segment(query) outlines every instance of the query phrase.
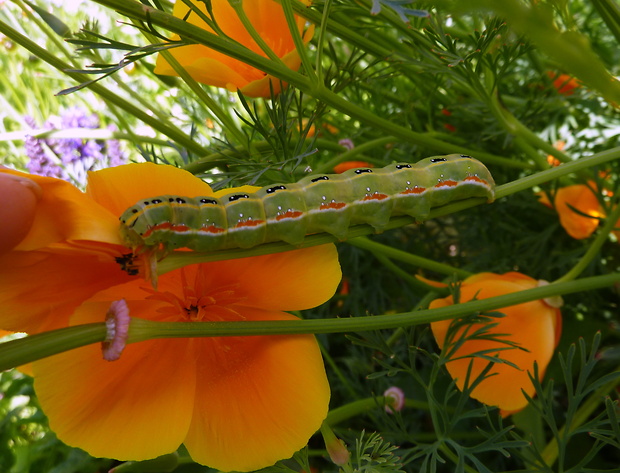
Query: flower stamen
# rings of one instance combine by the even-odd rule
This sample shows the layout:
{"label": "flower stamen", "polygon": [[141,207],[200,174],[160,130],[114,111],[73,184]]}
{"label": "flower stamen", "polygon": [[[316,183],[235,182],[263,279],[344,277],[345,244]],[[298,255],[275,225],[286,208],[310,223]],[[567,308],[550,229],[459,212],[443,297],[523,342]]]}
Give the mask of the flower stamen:
{"label": "flower stamen", "polygon": [[160,301],[165,304],[157,309],[158,313],[163,314],[168,318],[181,321],[194,322],[239,319],[245,318],[232,306],[244,300],[244,296],[237,295],[239,284],[233,284],[223,285],[216,288],[211,288],[212,282],[205,278],[201,271],[197,273],[192,285],[189,280],[188,275],[185,270],[181,270],[180,295],[169,291],[160,292],[147,287],[141,288],[150,294],[146,299]]}

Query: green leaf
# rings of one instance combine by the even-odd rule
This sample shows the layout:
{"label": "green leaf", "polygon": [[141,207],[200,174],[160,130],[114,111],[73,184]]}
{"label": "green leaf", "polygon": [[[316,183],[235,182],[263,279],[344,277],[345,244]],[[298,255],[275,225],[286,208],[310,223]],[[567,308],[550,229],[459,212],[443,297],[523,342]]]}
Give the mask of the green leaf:
{"label": "green leaf", "polygon": [[24,0],[25,3],[31,7],[52,30],[57,34],[63,38],[69,36],[71,32],[69,27],[56,16],[39,7],[33,3],[27,0]]}

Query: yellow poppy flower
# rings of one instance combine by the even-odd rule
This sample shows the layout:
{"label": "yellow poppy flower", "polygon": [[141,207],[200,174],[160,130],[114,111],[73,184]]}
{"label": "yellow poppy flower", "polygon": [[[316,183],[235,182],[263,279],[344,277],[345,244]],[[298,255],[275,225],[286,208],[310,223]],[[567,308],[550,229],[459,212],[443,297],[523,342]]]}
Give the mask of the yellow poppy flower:
{"label": "yellow poppy flower", "polygon": [[[463,389],[469,365],[473,364],[470,379],[470,384],[488,366],[489,360],[468,356],[484,351],[487,356],[494,356],[493,349],[498,349],[497,356],[517,366],[517,368],[506,363],[495,363],[488,375],[472,392],[472,397],[487,405],[499,407],[505,416],[526,407],[527,401],[521,390],[532,396],[536,394],[527,372],[533,375],[533,365],[537,362],[540,378],[544,375],[547,366],[552,357],[561,333],[561,314],[559,308],[550,306],[545,300],[538,300],[496,310],[503,313],[505,317],[492,320],[497,325],[489,329],[489,334],[496,334],[498,338],[518,344],[520,348],[505,349],[509,346],[497,340],[469,339],[452,355],[453,360],[447,363],[447,369],[459,388]],[[460,288],[461,301],[466,302],[475,299],[484,299],[538,287],[539,281],[514,271],[505,274],[481,273],[465,279]],[[431,323],[431,329],[439,347],[443,349],[451,320]],[[446,307],[453,304],[453,297],[449,297],[432,301],[430,308]],[[480,324],[475,324],[467,329],[470,334],[484,326]],[[465,327],[458,330],[454,340],[458,340]]]}
{"label": "yellow poppy flower", "polygon": [[[595,231],[599,224],[599,218],[605,216],[597,196],[593,191],[594,183],[590,183],[592,187],[581,184],[571,185],[558,189],[554,198],[554,207],[558,213],[560,220],[562,226],[570,236],[576,239],[583,239],[587,238]],[[539,195],[542,204],[552,207],[544,192]],[[576,209],[590,217],[583,216],[573,210]]]}
{"label": "yellow poppy flower", "polygon": [[[67,444],[81,448],[95,456],[129,460],[144,460],[175,451],[183,442],[195,461],[226,471],[246,471],[267,467],[301,449],[321,424],[328,410],[329,389],[318,345],[313,335],[267,336],[153,340],[127,345],[118,361],[103,361],[100,346],[87,346],[33,363],[36,394],[54,432]],[[207,184],[188,173],[171,166],[132,164],[90,173],[87,194],[78,191],[76,209],[71,219],[64,218],[66,239],[32,251],[12,251],[0,258],[0,267],[11,268],[10,277],[0,270],[0,328],[27,331],[102,321],[113,300],[126,299],[131,316],[157,321],[199,321],[291,320],[295,317],[283,311],[307,309],[322,303],[334,294],[341,276],[335,245],[325,245],[291,252],[188,266],[159,276],[159,290],[155,292],[147,281],[123,272],[114,258],[130,250],[113,241],[118,236],[98,234],[102,241],[74,241],[71,237],[85,234],[87,207],[104,220],[95,226],[99,231],[108,225],[106,214],[115,222],[114,233],[118,234],[118,215],[141,198],[162,194],[213,195]],[[53,200],[52,188],[43,185],[43,194]],[[57,184],[61,196],[69,192],[64,185]]]}
{"label": "yellow poppy flower", "polygon": [[[245,95],[251,97],[270,97],[270,82],[275,93],[280,92],[280,81],[255,68],[236,59],[202,45],[195,44],[174,48],[169,50],[174,57],[186,70],[193,79],[204,84],[225,88],[233,92],[238,89]],[[289,69],[296,70],[300,67],[301,61],[297,52],[281,6],[275,0],[254,0],[243,4],[244,11],[250,22],[264,41]],[[266,55],[251,37],[243,25],[238,16],[227,0],[213,0],[211,4],[214,17],[223,33],[252,51],[265,57]],[[162,56],[158,55],[154,72],[158,74],[175,76],[179,75]],[[184,1],[176,0],[173,9],[173,15],[178,18],[185,18],[191,10]],[[314,31],[313,27],[305,29],[305,19],[297,17],[297,27],[305,42],[309,42]],[[210,32],[214,31],[193,11],[185,20]],[[194,2],[195,6],[207,16],[207,10],[204,2]],[[172,35],[173,40],[178,40],[180,36]],[[310,0],[303,2],[310,5]]]}

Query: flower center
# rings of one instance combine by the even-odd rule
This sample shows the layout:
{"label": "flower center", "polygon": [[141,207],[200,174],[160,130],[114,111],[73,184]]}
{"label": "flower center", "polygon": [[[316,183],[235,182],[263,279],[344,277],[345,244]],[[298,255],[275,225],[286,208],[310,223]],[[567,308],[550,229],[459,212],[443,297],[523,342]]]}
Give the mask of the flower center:
{"label": "flower center", "polygon": [[156,311],[163,315],[165,320],[170,321],[188,322],[207,321],[221,321],[242,320],[246,319],[236,309],[234,305],[246,299],[238,294],[239,283],[220,285],[216,287],[206,283],[203,271],[199,268],[192,283],[188,279],[188,275],[185,269],[180,269],[181,280],[177,290],[159,292],[147,287],[142,288],[151,294],[146,299],[164,302]]}

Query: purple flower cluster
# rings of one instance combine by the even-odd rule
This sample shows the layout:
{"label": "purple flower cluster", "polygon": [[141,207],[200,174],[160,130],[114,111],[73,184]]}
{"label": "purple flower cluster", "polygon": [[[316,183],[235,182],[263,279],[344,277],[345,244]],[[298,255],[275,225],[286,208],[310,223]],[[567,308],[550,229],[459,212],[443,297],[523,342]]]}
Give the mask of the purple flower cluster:
{"label": "purple flower cluster", "polygon": [[[24,146],[26,154],[30,159],[27,166],[30,173],[40,175],[54,177],[64,179],[68,179],[67,175],[63,170],[46,150],[46,145],[44,141],[27,135],[24,140]],[[37,128],[35,121],[32,117],[24,117],[27,124],[33,129]]]}
{"label": "purple flower cluster", "polygon": [[[121,148],[118,140],[101,140],[77,138],[36,138],[32,136],[26,136],[24,143],[26,153],[29,158],[28,169],[33,174],[76,180],[81,183],[85,183],[86,172],[91,170],[120,165],[126,162],[126,157]],[[88,114],[83,108],[73,107],[63,112],[60,117],[56,116],[51,116],[41,128],[48,130],[86,129],[98,129],[100,125],[99,117],[95,114]],[[23,117],[29,128],[35,129],[39,128],[32,117]],[[115,126],[108,126],[108,130],[115,131]]]}

